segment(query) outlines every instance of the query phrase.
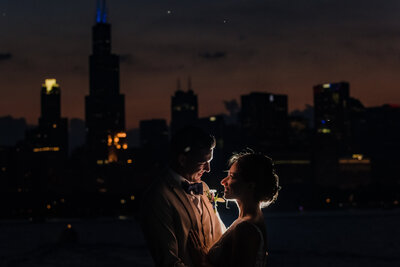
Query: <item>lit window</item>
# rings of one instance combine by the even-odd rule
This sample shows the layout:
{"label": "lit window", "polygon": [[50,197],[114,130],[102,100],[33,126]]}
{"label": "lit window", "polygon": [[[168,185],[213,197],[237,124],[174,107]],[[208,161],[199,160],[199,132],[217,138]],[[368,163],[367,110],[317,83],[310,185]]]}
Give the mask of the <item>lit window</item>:
{"label": "lit window", "polygon": [[213,116],[208,119],[213,122],[216,121],[216,117]]}
{"label": "lit window", "polygon": [[128,164],[132,164],[133,160],[132,162],[132,159],[128,159],[127,162]]}
{"label": "lit window", "polygon": [[126,133],[122,132],[121,132],[117,134],[117,137],[121,138],[125,138],[127,136]]}

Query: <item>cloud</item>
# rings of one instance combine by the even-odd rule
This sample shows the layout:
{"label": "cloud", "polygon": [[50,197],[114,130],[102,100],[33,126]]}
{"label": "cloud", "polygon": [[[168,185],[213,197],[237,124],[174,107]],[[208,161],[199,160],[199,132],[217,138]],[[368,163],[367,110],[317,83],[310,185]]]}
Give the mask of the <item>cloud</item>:
{"label": "cloud", "polygon": [[0,61],[4,61],[9,60],[12,58],[12,54],[10,53],[0,53]]}
{"label": "cloud", "polygon": [[210,60],[216,60],[224,58],[226,58],[226,52],[218,51],[214,52],[207,52],[199,53],[199,57]]}

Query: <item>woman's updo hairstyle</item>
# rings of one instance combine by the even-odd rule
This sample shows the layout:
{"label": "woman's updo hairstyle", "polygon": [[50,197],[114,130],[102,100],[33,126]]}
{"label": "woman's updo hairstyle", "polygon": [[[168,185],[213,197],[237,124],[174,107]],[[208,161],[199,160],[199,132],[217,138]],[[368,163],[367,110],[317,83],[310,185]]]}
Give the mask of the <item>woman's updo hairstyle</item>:
{"label": "woman's updo hairstyle", "polygon": [[239,153],[235,153],[229,160],[229,166],[234,165],[232,164],[237,163],[237,171],[239,176],[246,182],[251,182],[255,183],[254,196],[256,200],[260,202],[262,208],[270,205],[272,203],[277,199],[280,188],[279,183],[279,177],[276,175],[272,160],[271,158],[262,154],[256,153],[251,150]]}

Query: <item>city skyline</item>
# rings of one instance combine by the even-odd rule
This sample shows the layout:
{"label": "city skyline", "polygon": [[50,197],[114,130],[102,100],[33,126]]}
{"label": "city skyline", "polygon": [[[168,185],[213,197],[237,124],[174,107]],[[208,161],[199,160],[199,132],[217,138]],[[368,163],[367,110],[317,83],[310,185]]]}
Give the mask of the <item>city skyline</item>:
{"label": "city skyline", "polygon": [[[400,96],[395,85],[399,82],[396,74],[400,69],[399,51],[400,43],[400,20],[395,16],[400,7],[396,1],[389,1],[383,6],[371,1],[355,1],[348,3],[342,1],[310,1],[301,4],[288,1],[221,1],[214,3],[207,1],[195,5],[178,1],[155,1],[151,4],[134,2],[120,1],[107,1],[109,8],[109,19],[113,30],[112,42],[115,53],[121,55],[121,93],[126,95],[126,129],[137,128],[140,120],[155,118],[171,119],[169,102],[176,89],[176,79],[181,78],[182,88],[187,89],[186,80],[191,76],[193,90],[199,97],[199,117],[225,112],[223,101],[235,99],[239,102],[240,95],[258,91],[288,95],[289,110],[302,109],[308,104],[312,104],[312,86],[322,83],[346,81],[350,83],[350,95],[358,99],[367,106],[376,106],[388,103],[400,103]],[[56,78],[63,90],[62,115],[69,118],[84,118],[84,97],[89,91],[88,57],[90,53],[91,28],[95,20],[96,1],[58,1],[54,3],[47,1],[7,1],[0,6],[0,31],[6,36],[0,47],[0,70],[4,75],[0,82],[0,116],[25,117],[29,124],[36,124],[40,111],[40,88],[44,78]]]}

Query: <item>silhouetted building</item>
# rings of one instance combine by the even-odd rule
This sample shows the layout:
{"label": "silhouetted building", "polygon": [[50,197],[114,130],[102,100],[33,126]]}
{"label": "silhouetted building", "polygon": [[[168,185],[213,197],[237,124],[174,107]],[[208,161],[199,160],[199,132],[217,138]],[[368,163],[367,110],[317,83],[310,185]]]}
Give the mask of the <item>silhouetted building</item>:
{"label": "silhouetted building", "polygon": [[171,98],[171,133],[174,134],[179,130],[186,126],[193,126],[197,124],[198,116],[198,104],[197,95],[193,91],[191,87],[191,83],[189,78],[188,86],[188,90],[189,91],[185,92],[181,90],[179,80],[178,83],[178,87],[176,92]]}
{"label": "silhouetted building", "polygon": [[400,105],[392,104],[388,104],[378,107],[366,108],[366,126],[364,129],[364,137],[362,141],[364,149],[372,159],[372,167],[374,182],[386,188],[395,188],[392,186],[400,186],[400,156],[399,152],[400,148]]}
{"label": "silhouetted building", "polygon": [[287,95],[283,95],[259,92],[254,92],[249,94],[241,96],[241,122],[243,135],[246,145],[259,145],[265,147],[278,146],[283,144],[287,141],[288,117],[288,99]]}
{"label": "silhouetted building", "polygon": [[168,130],[167,123],[165,119],[153,119],[149,120],[140,120],[140,145],[144,154],[159,162],[167,162],[169,149]]}
{"label": "silhouetted building", "polygon": [[340,185],[338,178],[339,174],[339,158],[350,153],[350,129],[349,110],[348,106],[349,102],[349,83],[344,82],[338,83],[329,83],[317,85],[313,87],[314,97],[314,121],[315,129],[313,149],[314,155],[313,159],[315,180],[319,184],[323,186],[332,186],[336,187]]}
{"label": "silhouetted building", "polygon": [[[87,146],[92,160],[101,164],[108,163],[111,157],[112,161],[118,160],[117,155],[109,141],[110,139],[114,140],[125,133],[125,112],[124,95],[120,94],[119,89],[119,57],[111,52],[111,26],[107,21],[107,13],[105,1],[101,1],[101,5],[97,6],[96,23],[92,29],[92,54],[89,58],[90,91],[85,100],[85,115],[87,131]],[[115,144],[115,148],[119,145],[124,146],[124,144]]]}
{"label": "silhouetted building", "polygon": [[332,137],[343,142],[347,142],[350,134],[350,130],[349,111],[348,107],[349,101],[349,83],[345,82],[341,82],[339,83],[330,83],[314,86],[314,110],[315,130],[317,134],[334,136]]}
{"label": "silhouetted building", "polygon": [[46,79],[44,84],[42,85],[41,94],[41,114],[38,127],[35,131],[36,135],[34,139],[33,152],[37,153],[42,152],[48,152],[60,154],[67,156],[68,152],[68,120],[61,117],[61,90],[55,79]]}

